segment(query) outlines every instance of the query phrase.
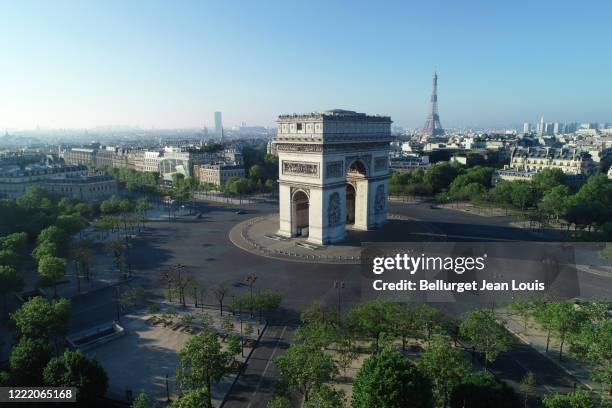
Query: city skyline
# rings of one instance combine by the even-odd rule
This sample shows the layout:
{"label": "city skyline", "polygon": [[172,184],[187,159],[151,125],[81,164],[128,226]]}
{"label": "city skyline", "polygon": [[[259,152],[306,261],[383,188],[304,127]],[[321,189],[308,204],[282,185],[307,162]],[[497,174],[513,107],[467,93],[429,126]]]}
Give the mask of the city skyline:
{"label": "city skyline", "polygon": [[[610,12],[610,4],[593,1],[591,7],[546,2],[497,5],[475,2],[459,5],[448,2],[433,6],[389,2],[379,6],[351,7],[349,3],[338,2],[319,7],[312,3],[287,7],[281,2],[228,4],[191,3],[179,8],[159,2],[101,3],[82,4],[21,2],[0,4],[0,14],[5,16],[0,32],[4,64],[0,82],[0,129],[81,128],[120,124],[148,129],[214,127],[213,112],[222,111],[226,128],[245,122],[251,125],[274,126],[278,114],[339,108],[390,115],[397,126],[419,129],[428,113],[432,71],[437,70],[439,77],[439,109],[446,128],[465,126],[488,128],[535,123],[541,115],[553,122],[610,122],[612,114],[606,98],[612,91],[612,81],[608,80],[612,59],[606,43],[612,29],[596,21],[571,31],[562,27]],[[537,15],[556,24],[537,24]]]}

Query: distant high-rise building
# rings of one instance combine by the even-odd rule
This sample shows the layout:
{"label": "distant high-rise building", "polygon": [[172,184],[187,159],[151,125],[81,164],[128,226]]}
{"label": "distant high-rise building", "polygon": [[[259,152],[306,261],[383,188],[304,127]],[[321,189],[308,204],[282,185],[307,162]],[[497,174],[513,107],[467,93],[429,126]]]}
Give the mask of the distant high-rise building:
{"label": "distant high-rise building", "polygon": [[215,112],[214,116],[215,122],[215,132],[217,136],[222,136],[223,131],[222,118],[222,113],[220,112]]}
{"label": "distant high-rise building", "polygon": [[523,125],[523,133],[529,133],[531,129],[531,126],[529,122],[525,122]]}
{"label": "distant high-rise building", "polygon": [[554,124],[552,123],[546,123],[544,126],[544,134],[550,136],[554,134]]}
{"label": "distant high-rise building", "polygon": [[539,136],[543,136],[545,132],[545,124],[544,119],[542,116],[538,125],[537,132]]}
{"label": "distant high-rise building", "polygon": [[564,124],[556,122],[553,125],[553,132],[555,135],[564,133]]}
{"label": "distant high-rise building", "polygon": [[434,72],[433,79],[433,89],[431,97],[431,101],[430,112],[427,118],[426,123],[423,129],[423,135],[428,136],[438,136],[444,134],[444,130],[441,125],[438,112],[437,101],[437,81],[438,77],[436,72]]}

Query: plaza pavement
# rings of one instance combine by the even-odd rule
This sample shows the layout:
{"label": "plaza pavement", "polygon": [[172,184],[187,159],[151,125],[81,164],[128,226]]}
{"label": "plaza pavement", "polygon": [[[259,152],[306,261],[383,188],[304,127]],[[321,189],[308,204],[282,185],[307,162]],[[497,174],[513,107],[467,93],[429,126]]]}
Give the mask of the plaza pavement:
{"label": "plaza pavement", "polygon": [[[253,290],[269,289],[282,294],[281,310],[269,319],[273,327],[281,327],[298,318],[300,311],[315,301],[330,305],[338,304],[338,292],[332,285],[337,279],[346,283],[341,293],[341,304],[343,312],[360,303],[362,282],[358,265],[342,264],[320,264],[308,262],[287,262],[253,254],[236,247],[229,238],[230,230],[240,222],[275,212],[277,206],[266,204],[241,206],[196,202],[196,211],[202,217],[184,216],[171,221],[161,219],[148,223],[144,233],[135,239],[130,254],[135,276],[131,284],[146,288],[154,297],[163,298],[162,285],[159,281],[159,274],[164,268],[179,263],[185,265],[185,271],[198,279],[203,287],[209,289],[219,284],[225,284],[235,296],[247,292],[249,288],[244,279],[251,274],[258,276]],[[427,204],[402,204],[390,203],[390,212],[412,218],[409,223],[419,234],[407,234],[401,229],[387,238],[388,241],[404,241],[408,239],[426,239],[471,242],[469,241],[543,240],[526,230],[510,227],[508,217],[487,217],[446,209],[433,209]],[[543,385],[553,390],[566,390],[575,380],[532,348],[526,345],[510,354],[501,357],[496,366],[503,378],[518,380],[525,374],[524,366],[537,369]],[[73,314],[80,323],[94,325],[99,321],[112,320],[113,308],[113,291],[100,291],[90,297],[83,297],[73,304]],[[258,382],[253,378],[268,378],[270,371],[263,372],[267,362],[256,372],[251,369],[248,383],[238,383],[239,394],[243,400],[247,395],[253,406],[262,406],[272,393],[272,381],[263,380],[253,395]],[[605,277],[581,272],[580,277],[582,289],[612,298],[611,281]],[[455,310],[453,305],[446,305],[445,312],[459,314],[466,310]],[[214,306],[215,300],[208,290],[204,301]],[[272,353],[273,345],[260,355],[267,359]],[[554,231],[545,237],[554,240]],[[244,214],[236,213],[239,207]]]}

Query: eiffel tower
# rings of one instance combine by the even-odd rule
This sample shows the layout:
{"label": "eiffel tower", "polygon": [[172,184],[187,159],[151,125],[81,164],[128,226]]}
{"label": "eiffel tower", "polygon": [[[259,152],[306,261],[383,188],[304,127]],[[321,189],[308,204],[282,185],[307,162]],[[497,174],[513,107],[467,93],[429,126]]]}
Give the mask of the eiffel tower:
{"label": "eiffel tower", "polygon": [[433,137],[438,136],[444,135],[444,130],[441,125],[438,112],[437,101],[437,81],[438,77],[436,72],[434,72],[433,79],[433,91],[431,97],[431,110],[428,116],[424,127],[422,133],[425,136]]}

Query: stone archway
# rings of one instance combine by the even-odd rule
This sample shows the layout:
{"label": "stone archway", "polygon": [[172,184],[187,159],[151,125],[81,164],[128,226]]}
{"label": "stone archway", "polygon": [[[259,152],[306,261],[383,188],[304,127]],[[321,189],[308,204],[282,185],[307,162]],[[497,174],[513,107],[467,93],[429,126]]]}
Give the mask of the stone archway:
{"label": "stone archway", "polygon": [[278,121],[278,132],[273,142],[279,158],[279,235],[287,237],[308,236],[308,241],[317,244],[326,244],[343,241],[346,236],[347,224],[352,229],[367,230],[379,227],[385,223],[387,218],[387,207],[380,204],[380,198],[375,200],[375,195],[387,199],[387,186],[389,175],[389,143],[393,139],[390,132],[391,118],[384,116],[373,116],[346,110],[333,110],[303,115],[280,115]]}
{"label": "stone archway", "polygon": [[346,222],[345,220],[346,225],[353,225],[355,222],[355,212],[356,196],[356,192],[355,187],[351,184],[347,182],[346,189],[346,198],[345,202]]}
{"label": "stone archway", "polygon": [[360,229],[367,230],[368,208],[369,193],[368,170],[367,166],[362,158],[351,159],[347,164],[346,177],[346,225],[353,229]]}
{"label": "stone archway", "polygon": [[292,200],[292,227],[293,235],[297,237],[308,237],[309,233],[309,198],[306,192],[302,190],[297,190],[293,193]]}

